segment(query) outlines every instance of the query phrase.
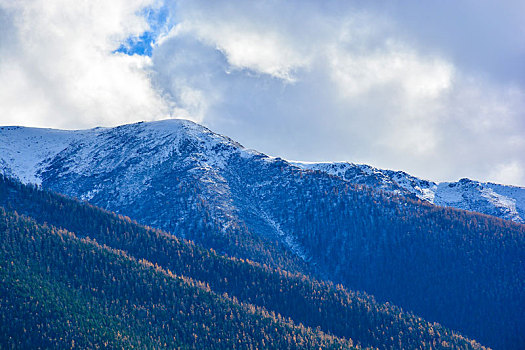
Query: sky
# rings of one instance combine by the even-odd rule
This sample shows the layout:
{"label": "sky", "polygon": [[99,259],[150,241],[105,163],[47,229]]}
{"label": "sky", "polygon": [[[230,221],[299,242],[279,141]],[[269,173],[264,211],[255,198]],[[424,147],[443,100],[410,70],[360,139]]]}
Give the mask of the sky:
{"label": "sky", "polygon": [[428,0],[325,1],[321,0],[256,1],[240,0],[207,1],[197,0],[164,1],[158,0],[0,0],[0,124],[75,129],[172,118],[190,119],[263,153],[292,160],[313,161],[346,161],[405,171],[413,175],[436,181],[455,181],[464,177],[478,180],[525,186],[525,3],[521,0]]}

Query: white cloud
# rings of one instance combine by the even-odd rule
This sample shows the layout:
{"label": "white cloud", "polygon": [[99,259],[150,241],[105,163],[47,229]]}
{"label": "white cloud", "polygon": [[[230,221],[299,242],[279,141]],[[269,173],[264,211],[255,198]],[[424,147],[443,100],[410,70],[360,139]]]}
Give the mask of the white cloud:
{"label": "white cloud", "polygon": [[418,99],[435,98],[450,87],[453,73],[453,66],[444,60],[433,57],[428,58],[418,56],[415,51],[387,41],[381,49],[370,52],[358,53],[349,50],[341,49],[341,43],[336,43],[329,48],[328,63],[331,69],[332,78],[340,87],[340,92],[347,98],[353,98],[372,89],[382,86],[395,85],[405,94],[407,99]]}
{"label": "white cloud", "polygon": [[[332,7],[309,1],[304,7],[294,2],[283,3],[272,1],[257,5],[236,1],[221,2],[210,7],[199,1],[182,1],[177,8],[178,27],[154,55],[154,66],[163,76],[189,76],[170,90],[176,101],[184,101],[180,84],[199,92],[192,104],[206,104],[206,113],[202,113],[204,123],[239,140],[247,145],[275,155],[304,160],[344,160],[368,162],[379,166],[403,169],[431,179],[452,180],[462,177],[485,179],[493,178],[491,169],[505,160],[522,164],[525,160],[516,160],[525,149],[509,142],[523,135],[522,89],[463,72],[453,61],[439,51],[415,46],[398,27],[394,18],[341,4]],[[514,177],[515,183],[525,184],[525,178]],[[172,54],[176,56],[176,63],[164,59]],[[299,12],[297,16],[290,15],[292,6]]]}
{"label": "white cloud", "polygon": [[301,54],[295,51],[292,46],[283,39],[280,34],[270,30],[262,32],[255,30],[244,25],[236,25],[230,24],[222,25],[218,25],[214,23],[207,23],[204,25],[200,24],[189,24],[187,31],[194,31],[197,37],[205,43],[216,46],[223,53],[232,67],[236,69],[249,69],[256,72],[273,76],[290,82],[294,80],[293,75],[293,71],[299,68],[307,66],[308,60]]}
{"label": "white cloud", "polygon": [[294,72],[299,69],[307,67],[310,61],[309,52],[303,49],[306,43],[296,44],[296,38],[288,35],[287,31],[295,29],[290,25],[298,20],[290,17],[288,21],[282,21],[281,16],[287,16],[292,12],[297,12],[297,7],[284,3],[279,4],[281,13],[275,14],[275,2],[250,3],[245,1],[233,1],[218,3],[194,0],[195,1],[178,1],[179,5],[174,10],[177,14],[178,23],[166,37],[172,38],[176,36],[192,37],[201,42],[220,51],[227,61],[231,70],[248,70],[252,73],[269,75],[292,83],[294,79]]}
{"label": "white cloud", "polygon": [[489,180],[497,183],[510,184],[518,183],[522,183],[525,176],[525,171],[522,165],[517,161],[513,161],[508,163],[502,163],[498,164],[494,170],[489,174]]}
{"label": "white cloud", "polygon": [[4,82],[0,88],[0,105],[2,124],[18,124],[54,127],[85,127],[97,125],[113,125],[125,122],[156,118],[168,115],[168,106],[149,82],[151,62],[148,57],[136,56],[113,53],[127,37],[138,35],[148,28],[146,20],[137,13],[147,6],[155,6],[154,1],[101,1],[73,2],[65,0],[29,0],[25,1],[0,1],[0,11],[4,13],[2,26],[8,28],[10,40],[0,43],[0,81]]}
{"label": "white cloud", "polygon": [[[387,2],[362,2],[286,1],[251,2],[239,0],[214,2],[199,0],[168,2],[167,32],[160,33],[151,58],[112,53],[130,37],[138,36],[149,28],[141,10],[164,5],[158,0],[69,2],[65,0],[0,1],[0,28],[4,34],[0,43],[0,81],[9,83],[0,86],[0,123],[73,128],[114,124],[172,116],[193,119],[261,151],[293,159],[312,160],[346,160],[405,170],[434,180],[453,180],[463,177],[525,185],[525,93],[518,65],[484,72],[507,57],[519,55],[523,46],[513,45],[509,35],[517,27],[515,19],[508,22],[509,28],[489,32],[494,52],[515,48],[489,58],[490,48],[485,47],[484,14],[492,24],[503,22],[490,17],[493,12],[463,4],[424,6],[412,1],[404,9]],[[509,80],[507,72],[515,72],[516,79]],[[495,18],[501,18],[505,11],[498,9]],[[459,15],[467,10],[474,18]],[[460,32],[464,25],[470,32]],[[434,17],[426,21],[429,11]]]}

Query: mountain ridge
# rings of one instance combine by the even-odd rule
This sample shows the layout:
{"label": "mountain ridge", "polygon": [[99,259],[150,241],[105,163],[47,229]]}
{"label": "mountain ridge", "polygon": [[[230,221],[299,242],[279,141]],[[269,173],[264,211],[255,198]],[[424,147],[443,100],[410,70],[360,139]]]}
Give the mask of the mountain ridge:
{"label": "mountain ridge", "polygon": [[[168,119],[154,122],[142,122],[110,128],[99,127],[85,130],[65,130],[32,128],[12,126],[0,127],[0,172],[15,177],[25,183],[42,183],[42,174],[50,165],[50,161],[68,148],[91,143],[118,129],[134,128],[143,133],[141,140],[157,138],[158,143],[164,137],[175,143],[181,140],[169,136],[183,133],[185,138],[197,138],[206,149],[200,154],[203,167],[224,167],[224,157],[205,158],[211,154],[215,147],[230,148],[230,152],[236,152],[242,157],[261,157],[271,162],[282,160],[303,170],[320,171],[340,178],[353,184],[365,185],[380,190],[405,196],[412,196],[436,205],[474,211],[525,224],[525,188],[516,186],[477,181],[464,178],[455,182],[437,182],[418,178],[402,171],[380,169],[364,164],[356,164],[349,162],[312,162],[290,161],[277,157],[271,157],[257,151],[245,148],[228,137],[215,133],[205,127],[190,121],[181,119]],[[96,192],[82,193],[79,198],[89,200]],[[98,156],[102,156],[100,151],[91,150],[82,154],[83,159],[90,153],[94,153]],[[76,166],[78,171],[90,171],[81,166],[80,161],[70,166]],[[163,152],[175,151],[174,149],[164,148]],[[211,179],[220,183],[220,178]],[[32,154],[26,150],[35,149]],[[161,162],[165,152],[157,162]],[[154,155],[159,158],[159,152]]]}
{"label": "mountain ridge", "polygon": [[519,186],[498,184],[489,182],[484,182],[463,178],[455,182],[436,182],[415,177],[403,171],[388,170],[376,168],[365,164],[357,164],[349,162],[308,162],[292,161],[291,163],[303,169],[323,172],[340,178],[355,184],[362,184],[391,193],[412,196],[436,205],[478,212],[499,217],[519,223],[525,223],[525,188]]}

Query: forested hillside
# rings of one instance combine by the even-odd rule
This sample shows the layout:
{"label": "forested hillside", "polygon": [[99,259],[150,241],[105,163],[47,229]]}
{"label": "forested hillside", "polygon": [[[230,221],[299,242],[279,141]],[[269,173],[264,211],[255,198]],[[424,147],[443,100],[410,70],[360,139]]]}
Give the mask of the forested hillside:
{"label": "forested hillside", "polygon": [[[521,349],[525,347],[525,319],[522,314],[525,309],[525,225],[482,214],[457,209],[440,207],[418,200],[376,191],[366,186],[356,186],[333,179],[320,172],[305,174],[287,166],[284,161],[279,164],[267,163],[257,168],[242,165],[244,161],[240,160],[234,167],[241,169],[253,183],[269,182],[264,190],[247,187],[237,197],[241,208],[250,205],[265,213],[285,236],[292,235],[294,244],[304,252],[305,259],[315,266],[320,276],[355,290],[364,290],[382,301],[388,301],[414,312],[429,320],[436,321],[498,349]],[[251,229],[257,230],[257,222],[245,211],[238,214]]]}
{"label": "forested hillside", "polygon": [[[106,311],[106,303],[125,303],[126,299],[140,298],[139,316],[146,317],[152,312],[155,319],[169,316],[177,306],[162,302],[170,292],[155,291],[154,285],[165,286],[157,280],[144,287],[141,269],[150,269],[155,276],[165,280],[175,276],[185,276],[185,281],[200,288],[200,293],[208,293],[227,303],[243,302],[251,312],[252,318],[278,314],[297,323],[348,339],[365,346],[371,346],[384,349],[397,348],[480,348],[479,344],[469,340],[437,324],[431,324],[392,305],[378,303],[366,294],[347,291],[344,287],[316,281],[306,276],[273,269],[248,261],[223,257],[166,233],[138,225],[127,218],[118,216],[81,202],[2,178],[0,189],[0,204],[8,210],[33,217],[39,222],[69,230],[89,239],[81,241],[72,234],[60,232],[50,226],[41,227],[30,221],[2,212],[7,226],[2,229],[3,279],[7,282],[2,293],[3,310],[20,308],[25,317],[20,319],[21,327],[39,329],[41,320],[33,319],[34,312],[23,308],[34,307],[26,298],[38,298],[23,286],[40,284],[49,286],[51,293],[74,293],[63,300],[76,300],[78,290],[104,296],[104,301],[92,301]],[[293,330],[304,343],[331,345],[344,344],[344,340],[328,337],[320,333],[284,324],[280,316],[274,316],[272,322],[278,322],[284,330]],[[120,294],[119,284],[113,281],[121,272],[104,274],[108,267],[120,264],[112,260],[124,261],[127,270],[124,281],[137,281],[137,285],[130,289],[129,294]],[[152,332],[160,332],[152,341],[165,340],[173,329],[158,330],[154,322],[151,329],[139,330],[145,335],[144,342],[150,341]],[[88,245],[92,251],[104,252],[105,259],[85,258],[82,252]],[[108,334],[124,321],[117,317],[108,319]],[[6,323],[2,337],[19,332]],[[74,315],[58,317],[57,325],[48,325],[53,330]],[[80,246],[78,254],[71,256],[65,252],[73,251],[68,245]],[[129,326],[135,332],[133,315],[126,325],[129,339]],[[104,272],[92,278],[90,270],[94,267]],[[228,329],[236,335],[227,335],[236,338],[238,328],[230,325]],[[58,307],[57,300],[41,307]],[[150,304],[150,294],[155,296],[154,308]],[[94,341],[90,338],[74,340],[78,342]],[[220,324],[223,316],[211,319]],[[225,292],[232,298],[220,299]],[[3,313],[4,319],[9,319],[11,313]],[[252,341],[261,347],[260,338]],[[96,339],[104,339],[105,335],[98,334]],[[37,337],[49,337],[50,332]],[[208,329],[214,325],[207,324],[203,329]],[[63,286],[77,286],[71,290]],[[44,293],[49,288],[39,289]],[[264,307],[265,312],[255,307]],[[161,317],[156,312],[163,312]]]}
{"label": "forested hillside", "polygon": [[175,274],[145,260],[138,260],[121,251],[111,249],[87,238],[80,239],[67,231],[38,225],[33,221],[6,212],[0,208],[0,331],[0,347],[24,349],[53,348],[136,348],[241,349],[262,348],[285,349],[345,349],[351,347],[351,343],[302,326],[296,326],[279,316],[216,294],[205,285]]}

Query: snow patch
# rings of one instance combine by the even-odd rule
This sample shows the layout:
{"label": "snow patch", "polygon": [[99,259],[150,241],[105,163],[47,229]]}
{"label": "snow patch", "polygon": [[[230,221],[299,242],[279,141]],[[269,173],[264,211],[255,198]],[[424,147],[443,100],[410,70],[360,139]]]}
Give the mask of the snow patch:
{"label": "snow patch", "polygon": [[277,222],[270,218],[268,214],[262,210],[260,212],[262,218],[264,218],[267,223],[272,227],[280,238],[291,251],[298,256],[304,261],[307,261],[307,255],[304,249],[296,240],[292,235],[285,233]]}
{"label": "snow patch", "polygon": [[21,181],[25,183],[30,183],[41,184],[40,170],[46,166],[55,156],[64,150],[74,141],[84,138],[90,131],[72,131],[48,129],[19,127],[0,127],[0,154],[1,156],[0,169],[4,174],[16,177]]}
{"label": "snow patch", "polygon": [[525,188],[478,182],[467,179],[462,179],[457,182],[446,182],[438,183],[414,177],[402,171],[384,170],[367,165],[344,162],[313,162],[291,161],[292,165],[304,170],[311,170],[320,171],[330,175],[338,177],[351,183],[365,185],[396,195],[404,195],[411,194],[422,200],[437,205],[480,212],[498,216],[502,218],[525,224]]}

